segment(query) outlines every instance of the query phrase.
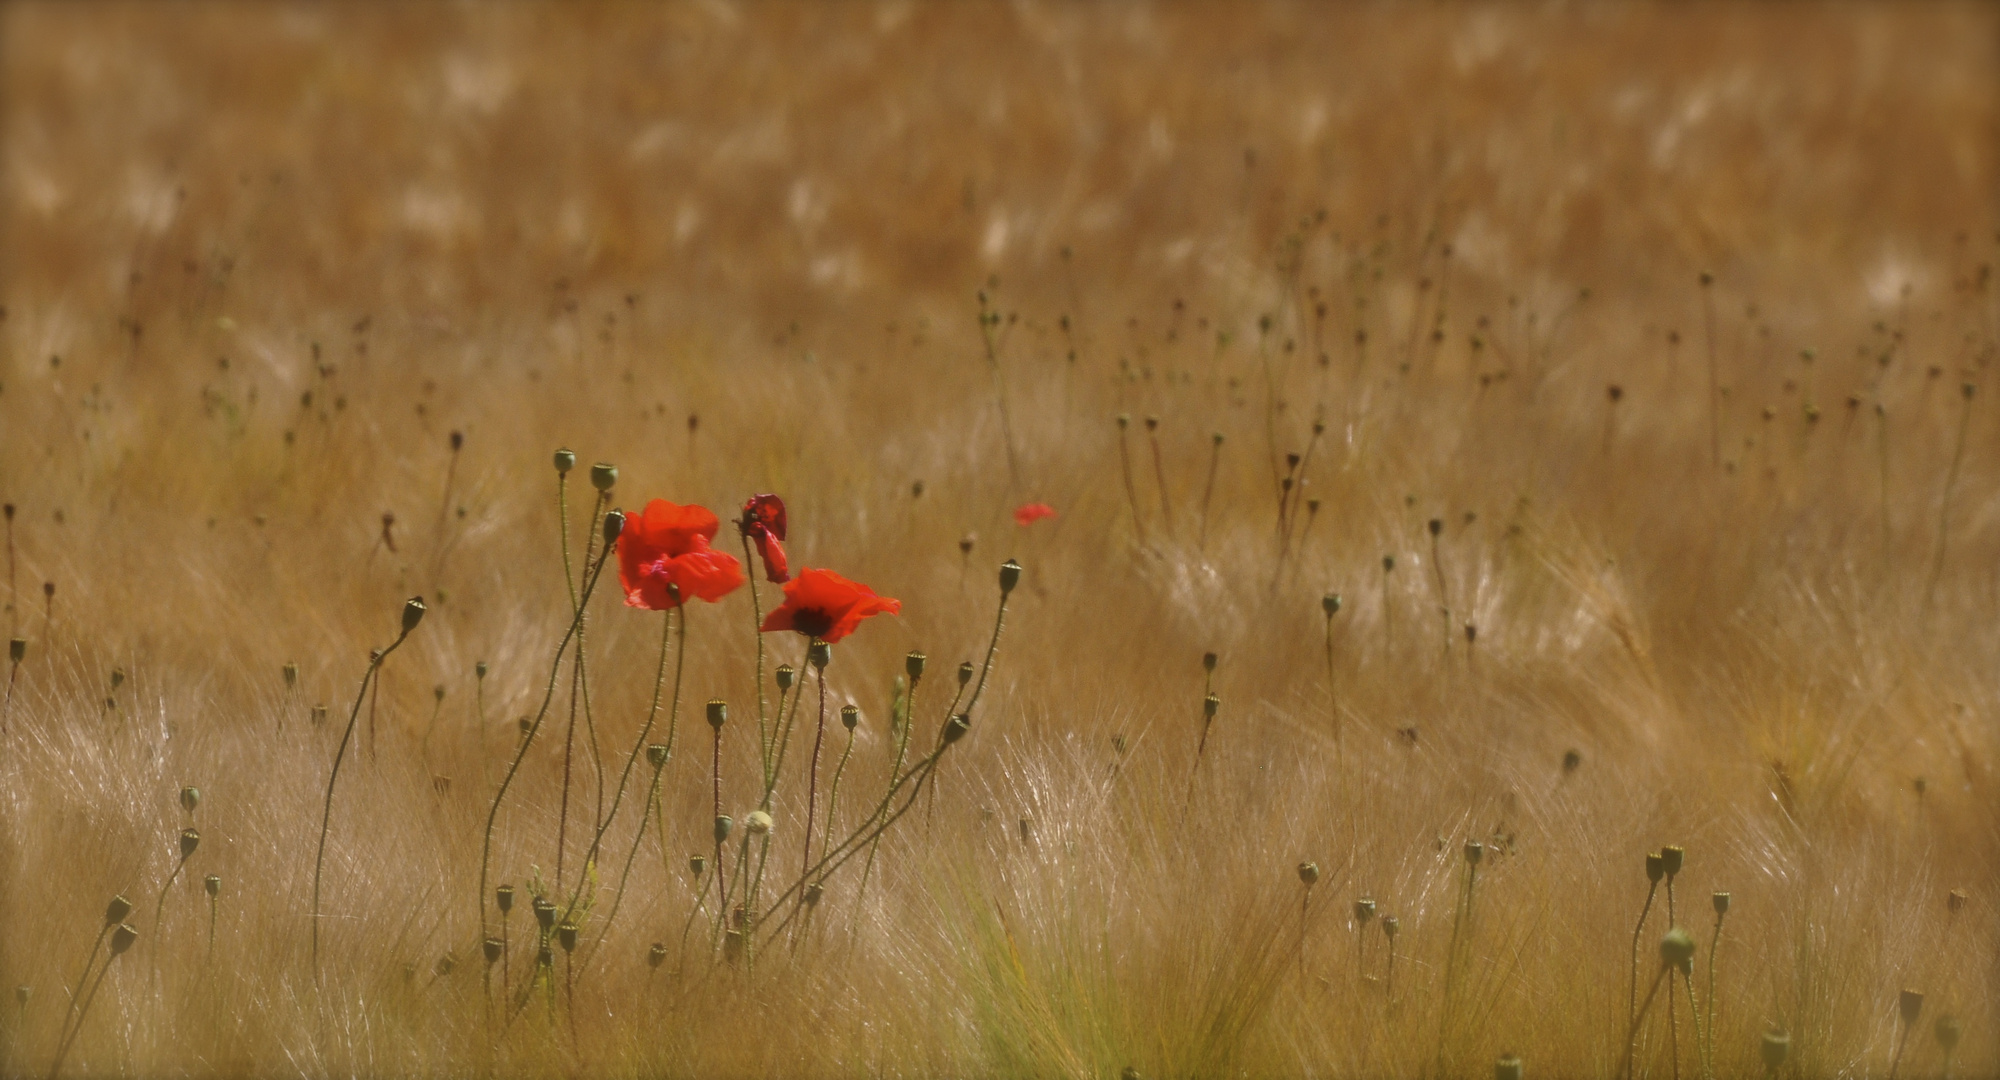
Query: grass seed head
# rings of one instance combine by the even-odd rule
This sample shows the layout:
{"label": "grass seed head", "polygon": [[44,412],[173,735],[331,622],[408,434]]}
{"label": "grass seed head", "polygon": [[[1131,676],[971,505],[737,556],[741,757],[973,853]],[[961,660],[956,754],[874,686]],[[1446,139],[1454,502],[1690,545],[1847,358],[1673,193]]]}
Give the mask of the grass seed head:
{"label": "grass seed head", "polygon": [[618,468],[613,464],[601,462],[592,465],[590,472],[591,485],[599,492],[609,492],[616,484],[618,477]]}
{"label": "grass seed head", "polygon": [[1522,1061],[1517,1055],[1509,1053],[1503,1055],[1497,1059],[1494,1069],[1495,1080],[1522,1080],[1523,1074],[1523,1066]]}
{"label": "grass seed head", "polygon": [[207,874],[203,880],[203,887],[206,894],[212,899],[218,897],[222,883],[221,876],[214,874]]}
{"label": "grass seed head", "polygon": [[857,727],[860,719],[858,707],[851,704],[843,705],[840,711],[840,719],[843,726],[851,732]]}
{"label": "grass seed head", "polygon": [[1790,1037],[1786,1032],[1772,1028],[1762,1035],[1760,1049],[1761,1057],[1768,1070],[1775,1070],[1783,1066],[1789,1055]]}
{"label": "grass seed head", "polygon": [[112,933],[110,944],[112,955],[118,955],[128,950],[138,937],[138,931],[129,924],[121,923]]}
{"label": "grass seed head", "polygon": [[1685,853],[1683,847],[1670,845],[1662,848],[1660,852],[1664,874],[1670,879],[1676,876],[1681,870],[1683,866]]}
{"label": "grass seed head", "polygon": [[566,447],[555,451],[553,459],[555,468],[559,475],[565,475],[575,467],[576,455]]}
{"label": "grass seed head", "polygon": [[200,833],[192,827],[181,830],[179,837],[179,848],[183,862],[189,858],[198,848],[200,841]]}
{"label": "grass seed head", "polygon": [[105,914],[104,925],[108,927],[118,925],[133,909],[132,903],[121,895],[113,896],[107,907]]}
{"label": "grass seed head", "polygon": [[414,596],[407,600],[404,606],[401,617],[402,632],[406,634],[413,631],[421,622],[426,612],[425,602],[421,596]]}
{"label": "grass seed head", "polygon": [[1899,1013],[1905,1024],[1914,1024],[1920,1015],[1924,1000],[1924,996],[1921,992],[1906,988],[1899,993]]}
{"label": "grass seed head", "polygon": [[1010,558],[999,570],[998,579],[1002,597],[1006,596],[1011,593],[1018,584],[1022,571],[1021,565],[1015,560]]}
{"label": "grass seed head", "polygon": [[193,814],[197,809],[202,797],[199,788],[192,786],[184,786],[179,792],[179,800],[181,805],[187,813]]}
{"label": "grass seed head", "polygon": [[496,905],[503,915],[509,913],[513,907],[515,895],[514,887],[510,884],[502,884],[495,889]]}
{"label": "grass seed head", "polygon": [[726,702],[720,699],[712,699],[706,703],[706,718],[711,727],[719,731],[726,724],[728,711]]}
{"label": "grass seed head", "polygon": [[1297,871],[1298,876],[1302,883],[1309,887],[1317,883],[1320,877],[1320,870],[1315,862],[1305,861],[1298,864]]}

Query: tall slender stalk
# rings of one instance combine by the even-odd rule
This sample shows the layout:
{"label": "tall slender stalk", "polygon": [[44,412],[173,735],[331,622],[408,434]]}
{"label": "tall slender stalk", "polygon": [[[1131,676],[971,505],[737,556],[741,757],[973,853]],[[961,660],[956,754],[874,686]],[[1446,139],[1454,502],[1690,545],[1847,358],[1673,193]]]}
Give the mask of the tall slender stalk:
{"label": "tall slender stalk", "polygon": [[1969,382],[1962,385],[1962,409],[1955,449],[1947,475],[1942,495],[1933,564],[1926,587],[1920,620],[1920,624],[1925,621],[1944,567],[1949,515],[1952,497],[1964,454],[1973,396],[1975,392],[1975,385]]}
{"label": "tall slender stalk", "polygon": [[802,856],[802,865],[809,868],[813,824],[816,811],[817,780],[824,735],[826,692],[823,670],[830,659],[830,646],[814,637],[809,648],[809,659],[816,672],[818,695],[818,716],[809,774],[809,791]]}
{"label": "tall slender stalk", "polygon": [[1212,434],[1212,452],[1201,504],[1198,546],[1198,552],[1205,552],[1206,537],[1208,529],[1209,511],[1219,466],[1219,458],[1225,436],[1220,432]]}

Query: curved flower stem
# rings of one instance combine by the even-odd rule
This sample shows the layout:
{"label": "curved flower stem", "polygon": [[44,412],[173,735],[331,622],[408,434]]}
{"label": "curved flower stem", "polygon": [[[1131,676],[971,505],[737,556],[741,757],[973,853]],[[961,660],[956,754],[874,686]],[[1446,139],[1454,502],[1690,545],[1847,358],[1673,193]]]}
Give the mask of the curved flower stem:
{"label": "curved flower stem", "polygon": [[826,693],[823,666],[814,664],[818,682],[818,718],[809,776],[809,792],[803,849],[803,864],[810,867],[810,849],[814,817],[816,813],[816,793],[818,769],[823,741],[824,731]]}
{"label": "curved flower stem", "polygon": [[1704,1034],[1700,1041],[1705,1078],[1712,1080],[1714,1064],[1714,1029],[1716,1010],[1715,974],[1717,953],[1724,916],[1718,913],[1708,958],[1707,999],[1706,1021],[1703,1026]]}
{"label": "curved flower stem", "polygon": [[[768,812],[772,805],[776,784],[782,773],[782,768],[804,688],[802,682],[795,684],[791,694],[791,709],[784,719],[777,737],[777,752],[758,807]],[[770,839],[767,833],[760,844],[758,864],[752,877],[745,908],[754,914],[758,909],[758,899],[761,894],[761,883],[770,850]],[[780,713],[786,713],[784,696],[782,692],[777,708]]]}
{"label": "curved flower stem", "polygon": [[1649,891],[1633,936],[1630,993],[1628,1003],[1628,1025],[1634,1024],[1638,1011],[1636,985],[1640,962],[1639,955],[1640,943],[1648,916],[1658,888],[1658,882],[1654,881],[1649,887]]}
{"label": "curved flower stem", "polygon": [[1640,1024],[1655,998],[1660,984],[1673,969],[1671,965],[1663,964],[1642,1004],[1636,1007],[1628,1031],[1624,1053],[1621,1061],[1613,1076],[1629,1078],[1633,1067],[1635,1053],[1637,1032]]}
{"label": "curved flower stem", "polygon": [[389,646],[375,655],[366,671],[337,751],[328,782],[315,866],[311,913],[311,965],[316,981],[318,976],[317,958],[318,954],[320,899],[324,856],[329,827],[333,793],[345,752],[354,733],[363,700],[367,697],[369,687],[387,657],[406,640],[410,630],[405,628]]}
{"label": "curved flower stem", "polygon": [[[889,775],[891,784],[902,771],[916,713],[917,692],[921,682],[921,674],[911,678],[901,729],[898,734],[896,756]],[[871,875],[880,840],[879,836],[870,842],[869,855],[864,867],[864,873],[857,891],[855,905],[858,912]]]}
{"label": "curved flower stem", "polygon": [[838,792],[845,768],[851,756],[855,739],[855,730],[850,728],[846,744],[838,763],[830,788],[829,804],[824,832],[826,836],[832,836],[837,805]]}
{"label": "curved flower stem", "polygon": [[92,1003],[105,978],[112,963],[116,957],[115,953],[107,956],[88,992],[78,1010],[75,1022],[60,1042],[57,1054],[48,1074],[48,1080],[55,1080],[59,1076],[62,1065],[75,1040],[80,1033],[82,1024]]}
{"label": "curved flower stem", "polygon": [[[763,618],[754,570],[746,574],[753,607],[753,634],[756,644],[755,678],[757,690],[757,717],[760,760],[767,790],[771,783],[772,748],[764,675],[766,652],[762,629]],[[754,565],[749,534],[738,529],[743,549],[743,566],[749,571]]]}
{"label": "curved flower stem", "polygon": [[[642,820],[641,826],[635,833],[635,838],[621,873],[620,885],[610,910],[605,917],[603,928],[585,955],[584,965],[587,969],[596,952],[602,945],[621,904],[633,863],[646,834],[645,821]],[[657,795],[663,766],[654,769],[649,797]]]}
{"label": "curved flower stem", "polygon": [[[572,621],[559,643],[545,690],[544,698],[527,732],[524,736],[495,796],[485,828],[479,885],[479,919],[482,938],[485,931],[485,909],[492,837],[498,810],[549,710],[564,654],[577,631],[582,615],[582,603],[574,609]],[[589,572],[580,601],[587,601],[608,561],[608,553]]]}
{"label": "curved flower stem", "polygon": [[155,918],[153,924],[153,944],[151,950],[152,956],[157,960],[158,943],[161,937],[161,918],[163,913],[164,901],[169,890],[183,868],[191,853],[180,856],[160,892],[156,906]]}
{"label": "curved flower stem", "polygon": [[86,964],[74,986],[69,992],[69,1007],[59,1034],[59,1043],[67,1036],[70,1024],[75,1021],[78,1009],[97,956],[106,937],[110,932],[114,924],[107,922],[101,929],[86,960]]}
{"label": "curved flower stem", "polygon": [[[589,703],[585,657],[586,627],[584,616],[588,601],[587,593],[575,608],[577,652],[573,661],[569,721],[564,748],[562,794],[560,806],[556,865],[554,886],[559,892],[563,880],[575,730],[578,712],[581,705],[590,742],[592,758],[598,772],[597,821],[602,819],[602,762]],[[584,556],[585,566],[589,565],[594,552],[598,519],[606,500],[606,493],[599,492],[593,506],[592,523]],[[611,553],[607,545],[606,557]]]}

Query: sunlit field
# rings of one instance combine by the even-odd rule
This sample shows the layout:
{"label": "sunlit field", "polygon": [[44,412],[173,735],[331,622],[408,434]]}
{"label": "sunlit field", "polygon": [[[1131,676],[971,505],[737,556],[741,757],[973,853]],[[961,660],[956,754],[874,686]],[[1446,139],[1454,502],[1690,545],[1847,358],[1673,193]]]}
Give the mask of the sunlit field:
{"label": "sunlit field", "polygon": [[6,505],[8,661],[0,743],[0,1074],[29,1076],[1324,1077],[1976,1077],[2000,1075],[2000,348],[2000,10],[1978,4],[1100,5],[11,3],[0,8],[0,491]]}

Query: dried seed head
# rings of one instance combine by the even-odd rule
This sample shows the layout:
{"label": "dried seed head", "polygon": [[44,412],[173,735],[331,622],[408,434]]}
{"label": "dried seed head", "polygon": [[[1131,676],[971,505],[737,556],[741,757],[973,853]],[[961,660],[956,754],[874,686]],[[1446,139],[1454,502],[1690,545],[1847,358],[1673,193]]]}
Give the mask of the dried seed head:
{"label": "dried seed head", "polygon": [[510,912],[514,904],[515,890],[511,884],[504,884],[496,887],[496,904],[503,915]]}
{"label": "dried seed head", "polygon": [[128,924],[121,923],[113,932],[110,943],[113,956],[126,952],[136,940],[138,931]]}
{"label": "dried seed head", "polygon": [[494,937],[486,937],[482,943],[482,955],[485,961],[489,966],[499,961],[502,957],[504,948],[502,939]]}
{"label": "dried seed head", "polygon": [[1320,870],[1315,862],[1306,861],[1298,864],[1297,871],[1298,876],[1302,883],[1309,887],[1317,883],[1320,876]]}
{"label": "dried seed head", "polygon": [[1516,1055],[1510,1053],[1503,1055],[1497,1059],[1494,1069],[1495,1080],[1522,1080],[1523,1074],[1523,1067],[1522,1060]]}
{"label": "dried seed head", "polygon": [[1662,867],[1666,876],[1670,879],[1676,876],[1682,869],[1685,853],[1683,847],[1670,845],[1661,848]]}
{"label": "dried seed head", "polygon": [[1481,842],[1474,840],[1466,842],[1463,848],[1463,857],[1468,865],[1475,867],[1481,862],[1485,849]]}
{"label": "dried seed head", "polygon": [[179,837],[179,848],[183,862],[194,853],[200,844],[200,834],[195,828],[186,828],[181,831]]}
{"label": "dried seed head", "polygon": [[1219,710],[1219,696],[1211,692],[1204,697],[1203,710],[1205,720],[1212,720],[1217,714]]}
{"label": "dried seed head", "polygon": [[458,452],[462,447],[464,440],[464,435],[462,431],[454,430],[449,433],[449,441],[451,449],[454,453]]}
{"label": "dried seed head", "polygon": [[851,704],[843,706],[840,711],[840,719],[843,726],[851,733],[858,725],[860,718],[858,707]]}
{"label": "dried seed head", "polygon": [[181,805],[187,813],[194,814],[202,798],[199,788],[192,786],[184,786],[179,792],[179,800]]}
{"label": "dried seed head", "polygon": [[578,927],[574,922],[564,921],[558,929],[557,934],[558,940],[565,953],[573,953],[577,944],[578,934]]}
{"label": "dried seed head", "polygon": [[960,714],[952,719],[947,725],[943,733],[943,739],[946,744],[954,743],[963,737],[969,732],[971,721],[969,714]]}
{"label": "dried seed head", "polygon": [[1353,908],[1355,920],[1358,924],[1364,926],[1375,917],[1376,909],[1376,902],[1371,898],[1362,898],[1355,901]]}
{"label": "dried seed head", "polygon": [[1934,1036],[1941,1049],[1948,1055],[1954,1051],[1962,1036],[1962,1024],[1955,1016],[1945,1015],[1939,1017],[1934,1026]]}
{"label": "dried seed head", "polygon": [[1760,1051],[1763,1062],[1769,1070],[1776,1070],[1784,1065],[1789,1053],[1790,1039],[1788,1034],[1780,1030],[1768,1030],[1762,1035]]}
{"label": "dried seed head", "polygon": [[726,842],[733,830],[734,819],[727,815],[717,815],[714,820],[713,827],[713,837],[719,843]]}
{"label": "dried seed head", "polygon": [[808,660],[815,668],[822,671],[830,663],[831,651],[831,645],[824,641],[813,641],[809,647],[808,654]]}
{"label": "dried seed head", "polygon": [[706,714],[707,720],[711,727],[719,731],[725,724],[727,720],[727,703],[720,699],[712,699],[706,703]]}
{"label": "dried seed head", "polygon": [[574,467],[576,460],[575,453],[565,448],[557,450],[554,454],[554,466],[559,475],[566,475]]}
{"label": "dried seed head", "polygon": [[544,931],[551,928],[555,925],[556,915],[556,907],[552,902],[543,897],[537,897],[532,901],[532,906],[537,922]]}
{"label": "dried seed head", "polygon": [[625,523],[626,517],[621,509],[613,509],[607,513],[602,522],[602,532],[607,548],[616,543],[622,532]]}
{"label": "dried seed head", "polygon": [[1664,858],[1659,852],[1646,854],[1645,862],[1646,874],[1650,882],[1658,883],[1664,875]]}
{"label": "dried seed head", "polygon": [[1732,895],[1726,891],[1717,891],[1712,894],[1711,901],[1718,920],[1728,912]]}
{"label": "dried seed head", "polygon": [[424,617],[426,610],[425,602],[420,595],[407,600],[401,615],[402,632],[406,634],[414,630]]}
{"label": "dried seed head", "polygon": [[1951,889],[1947,895],[1947,908],[1949,913],[1956,914],[1965,907],[1968,897],[1962,889]]}
{"label": "dried seed head", "polygon": [[757,836],[767,835],[774,828],[774,821],[772,816],[768,811],[758,810],[750,813],[745,819],[746,830],[751,834]]}
{"label": "dried seed head", "polygon": [[105,926],[114,926],[123,921],[126,916],[132,911],[132,903],[121,895],[116,895],[107,906],[104,923]]}
{"label": "dried seed head", "polygon": [[783,664],[776,669],[775,676],[776,682],[781,692],[788,692],[794,683],[796,673],[794,668],[787,664]]}
{"label": "dried seed head", "polygon": [[1340,594],[1333,592],[1328,592],[1323,597],[1321,603],[1322,610],[1325,616],[1330,619],[1341,610],[1342,600]]}
{"label": "dried seed head", "polygon": [[1021,566],[1015,559],[1010,559],[1000,567],[998,578],[1002,597],[1009,595],[1018,584],[1022,570]]}
{"label": "dried seed head", "polygon": [[1218,656],[1215,652],[1209,651],[1204,653],[1202,660],[1203,666],[1206,671],[1212,672],[1216,669],[1218,662]]}
{"label": "dried seed head", "polygon": [[647,761],[657,770],[663,767],[668,759],[668,748],[663,744],[656,743],[647,745],[646,750]]}
{"label": "dried seed head", "polygon": [[704,874],[706,865],[706,855],[696,853],[689,856],[688,864],[692,876],[699,878]]}
{"label": "dried seed head", "polygon": [[906,655],[906,672],[913,681],[922,677],[927,659],[926,655],[919,651],[912,651]]}
{"label": "dried seed head", "polygon": [[823,897],[823,885],[819,882],[814,882],[807,885],[803,893],[803,901],[808,906],[816,906]]}
{"label": "dried seed head", "polygon": [[1382,918],[1381,923],[1385,936],[1393,942],[1399,931],[1399,920],[1396,916],[1390,915]]}
{"label": "dried seed head", "polygon": [[618,477],[618,469],[614,464],[599,462],[592,466],[590,472],[590,479],[593,487],[600,492],[609,492],[616,484]]}
{"label": "dried seed head", "polygon": [[972,662],[968,660],[961,663],[958,669],[957,676],[958,682],[961,687],[969,683],[974,673],[975,668]]}
{"label": "dried seed head", "polygon": [[1659,947],[1659,953],[1663,964],[1686,970],[1695,953],[1695,944],[1691,935],[1683,928],[1673,927],[1662,937]]}
{"label": "dried seed head", "polygon": [[[282,668],[282,675],[287,689],[293,688],[296,684],[298,675],[298,665],[294,662],[286,662]],[[123,671],[113,671],[114,687],[123,680]]]}
{"label": "dried seed head", "polygon": [[1906,988],[1899,993],[1899,1013],[1905,1024],[1914,1024],[1920,1015],[1924,1000],[1924,996],[1921,992]]}

